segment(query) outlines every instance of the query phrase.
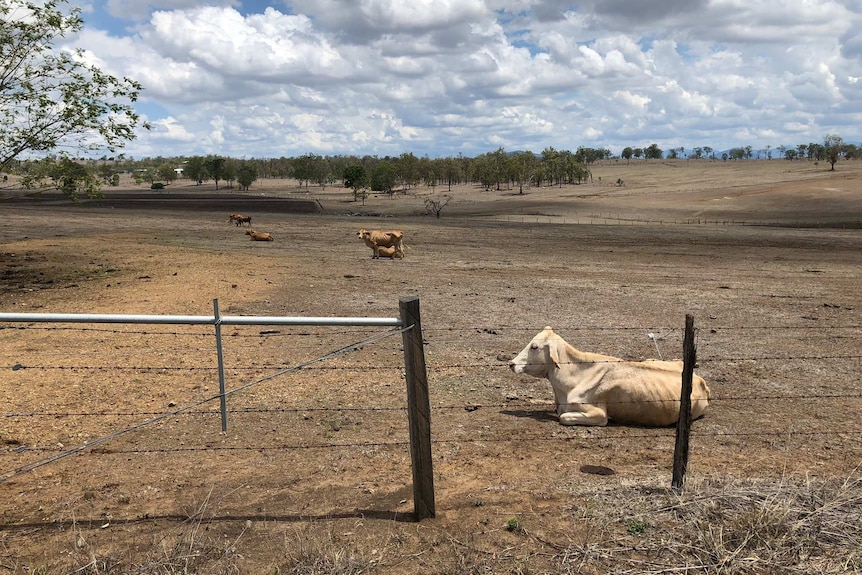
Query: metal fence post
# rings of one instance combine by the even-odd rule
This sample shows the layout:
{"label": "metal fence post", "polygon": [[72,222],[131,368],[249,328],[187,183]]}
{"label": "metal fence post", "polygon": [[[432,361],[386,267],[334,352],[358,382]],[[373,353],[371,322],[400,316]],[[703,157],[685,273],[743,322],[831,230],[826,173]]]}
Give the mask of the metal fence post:
{"label": "metal fence post", "polygon": [[415,296],[407,296],[399,299],[401,321],[404,329],[402,333],[405,361],[408,407],[408,417],[411,452],[414,495],[414,514],[416,521],[436,515],[433,479],[433,469],[431,447],[430,412],[430,403],[419,308],[419,299]]}
{"label": "metal fence post", "polygon": [[218,303],[218,299],[213,299],[215,333],[216,341],[218,365],[219,386],[220,400],[220,408],[222,428],[223,433],[227,431],[227,418],[226,395],[226,391],[224,369],[224,363],[221,332],[221,320]]}

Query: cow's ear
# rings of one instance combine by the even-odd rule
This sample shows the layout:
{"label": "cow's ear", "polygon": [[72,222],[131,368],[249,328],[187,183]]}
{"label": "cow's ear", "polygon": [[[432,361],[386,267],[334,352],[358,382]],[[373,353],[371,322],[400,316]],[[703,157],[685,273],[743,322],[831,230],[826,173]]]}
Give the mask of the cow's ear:
{"label": "cow's ear", "polygon": [[559,355],[557,350],[557,346],[552,343],[548,343],[550,359],[553,361],[555,368],[559,369],[560,365]]}

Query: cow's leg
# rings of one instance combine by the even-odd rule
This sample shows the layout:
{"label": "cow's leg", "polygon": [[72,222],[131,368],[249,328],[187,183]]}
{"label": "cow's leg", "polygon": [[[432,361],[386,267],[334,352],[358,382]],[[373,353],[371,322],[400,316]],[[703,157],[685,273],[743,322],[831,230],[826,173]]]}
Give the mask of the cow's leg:
{"label": "cow's leg", "polygon": [[558,406],[559,422],[563,425],[602,426],[607,425],[608,420],[606,411],[599,406],[578,405],[579,411],[564,411],[570,406],[562,405]]}
{"label": "cow's leg", "polygon": [[373,253],[372,258],[375,259],[379,258],[379,246],[375,243],[372,248]]}
{"label": "cow's leg", "polygon": [[396,243],[395,248],[395,257],[402,259],[404,258],[404,251],[403,246],[401,241],[400,240]]}

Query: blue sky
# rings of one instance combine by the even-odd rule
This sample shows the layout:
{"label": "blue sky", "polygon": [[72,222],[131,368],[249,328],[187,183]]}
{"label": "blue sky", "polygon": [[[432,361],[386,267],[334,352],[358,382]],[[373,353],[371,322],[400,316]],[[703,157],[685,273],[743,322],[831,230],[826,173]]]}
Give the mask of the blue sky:
{"label": "blue sky", "polygon": [[609,148],[613,152],[656,143],[662,148],[708,146],[717,150],[750,145],[759,150],[819,141],[832,132],[852,143],[862,144],[862,0],[774,0],[764,3],[733,0],[667,0],[662,2],[527,0],[289,0],[277,1],[95,0],[81,5],[86,28],[68,44],[86,50],[87,58],[112,74],[133,77],[145,86],[138,109],[154,127],[126,146],[126,154],[135,157],[217,154],[234,157],[280,157],[309,153],[397,155],[406,152],[434,157],[462,154],[471,156],[502,147],[509,150],[575,149],[580,146]]}

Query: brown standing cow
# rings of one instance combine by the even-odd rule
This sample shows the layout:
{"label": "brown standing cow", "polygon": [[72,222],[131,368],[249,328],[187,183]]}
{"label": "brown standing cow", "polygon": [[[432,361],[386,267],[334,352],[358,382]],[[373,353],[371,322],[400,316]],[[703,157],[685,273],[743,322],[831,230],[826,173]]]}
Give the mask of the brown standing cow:
{"label": "brown standing cow", "polygon": [[372,249],[372,258],[380,258],[380,248],[395,248],[394,257],[404,258],[403,232],[399,230],[374,230],[360,229],[357,235],[361,239]]}

